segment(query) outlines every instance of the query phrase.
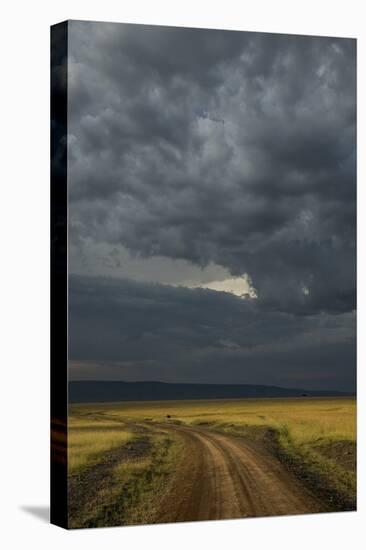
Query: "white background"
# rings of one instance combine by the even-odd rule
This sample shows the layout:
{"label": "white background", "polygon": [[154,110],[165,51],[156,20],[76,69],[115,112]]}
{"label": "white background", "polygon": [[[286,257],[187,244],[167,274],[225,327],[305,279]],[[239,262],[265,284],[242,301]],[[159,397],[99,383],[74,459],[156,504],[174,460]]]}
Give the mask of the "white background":
{"label": "white background", "polygon": [[[365,306],[365,254],[362,249],[365,224],[361,216],[365,209],[363,183],[365,172],[365,55],[366,33],[361,1],[313,0],[232,1],[218,2],[212,0],[158,1],[65,0],[44,2],[34,0],[21,2],[15,0],[1,5],[1,85],[1,118],[0,251],[1,255],[0,288],[1,333],[0,456],[0,542],[3,548],[101,548],[194,549],[202,547],[221,548],[280,548],[284,550],[360,548],[365,537],[365,450],[365,378],[363,374],[365,354],[363,327]],[[359,345],[358,364],[359,386],[359,508],[358,513],[228,521],[161,526],[103,529],[68,532],[47,524],[49,492],[49,25],[69,18],[266,31],[358,37],[359,99],[358,119],[359,247],[358,257],[359,271]]]}

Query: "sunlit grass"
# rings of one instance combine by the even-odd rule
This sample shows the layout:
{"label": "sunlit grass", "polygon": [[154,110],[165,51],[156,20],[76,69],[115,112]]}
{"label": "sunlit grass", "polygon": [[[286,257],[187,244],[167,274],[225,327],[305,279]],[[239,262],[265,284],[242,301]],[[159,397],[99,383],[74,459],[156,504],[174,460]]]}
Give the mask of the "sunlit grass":
{"label": "sunlit grass", "polygon": [[[262,399],[186,401],[144,402],[143,403],[131,402],[108,404],[103,404],[103,409],[107,418],[119,421],[133,420],[142,421],[149,419],[155,421],[167,421],[167,415],[171,415],[171,420],[176,420],[191,424],[202,422],[242,425],[256,425],[273,427],[278,429],[286,426],[292,439],[299,444],[303,444],[323,439],[332,440],[345,440],[356,441],[356,401],[352,398],[289,398],[287,399]],[[92,411],[100,409],[100,406],[88,405],[76,405],[72,408],[80,413],[84,410]]]}
{"label": "sunlit grass", "polygon": [[85,526],[92,516],[95,525],[117,524],[122,520],[128,524],[152,522],[157,493],[164,490],[165,481],[178,466],[182,455],[182,442],[167,430],[163,436],[161,426],[156,427],[155,423],[184,423],[211,429],[252,440],[260,446],[268,444],[268,434],[272,433],[270,450],[293,469],[312,488],[316,486],[322,491],[321,498],[332,496],[342,509],[354,509],[356,489],[356,471],[351,459],[355,456],[356,426],[356,402],[354,398],[274,398],[264,399],[128,402],[96,404],[75,404],[70,407],[68,437],[69,473],[79,472],[87,466],[107,459],[107,451],[128,442],[142,432],[131,433],[129,426],[145,426],[145,436],[153,443],[146,455],[127,458],[113,466],[114,485],[102,488],[98,494],[109,515],[107,519],[92,509],[86,514],[81,510],[80,517],[72,519],[76,526]]}
{"label": "sunlit grass", "polygon": [[94,418],[69,416],[68,441],[68,469],[69,473],[74,473],[103,459],[105,452],[111,450],[124,444],[133,439],[134,435],[126,428],[124,424],[102,420],[99,421]]}

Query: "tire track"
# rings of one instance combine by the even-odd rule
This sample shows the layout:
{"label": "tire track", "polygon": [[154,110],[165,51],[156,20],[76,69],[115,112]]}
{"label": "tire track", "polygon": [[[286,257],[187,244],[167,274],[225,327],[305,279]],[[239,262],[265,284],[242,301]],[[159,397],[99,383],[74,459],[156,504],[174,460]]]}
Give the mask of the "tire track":
{"label": "tire track", "polygon": [[292,474],[288,472],[275,457],[257,449],[242,439],[214,432],[201,428],[169,424],[159,424],[162,429],[171,431],[184,440],[184,453],[175,473],[174,481],[170,490],[161,502],[156,522],[186,521],[282,515],[304,514],[324,511],[320,502],[313,497]]}

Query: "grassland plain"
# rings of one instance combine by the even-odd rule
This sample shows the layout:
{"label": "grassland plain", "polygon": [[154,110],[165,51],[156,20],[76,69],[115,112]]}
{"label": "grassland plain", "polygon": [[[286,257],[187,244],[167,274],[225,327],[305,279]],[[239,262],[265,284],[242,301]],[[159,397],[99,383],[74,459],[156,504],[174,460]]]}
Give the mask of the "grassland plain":
{"label": "grassland plain", "polygon": [[259,399],[192,401],[136,402],[71,405],[69,420],[69,487],[70,527],[84,527],[159,522],[159,506],[177,481],[184,457],[184,438],[179,437],[179,430],[169,429],[174,426],[230,435],[235,438],[252,443],[280,460],[309,491],[323,502],[325,511],[352,510],[356,508],[356,403],[354,398],[290,398],[286,399]]}
{"label": "grassland plain", "polygon": [[68,481],[69,527],[74,528],[140,524],[154,521],[155,508],[159,495],[167,484],[178,458],[181,442],[163,430],[152,427],[148,429],[140,422],[132,422],[120,415],[93,406],[80,408],[75,407],[69,417],[68,440]]}

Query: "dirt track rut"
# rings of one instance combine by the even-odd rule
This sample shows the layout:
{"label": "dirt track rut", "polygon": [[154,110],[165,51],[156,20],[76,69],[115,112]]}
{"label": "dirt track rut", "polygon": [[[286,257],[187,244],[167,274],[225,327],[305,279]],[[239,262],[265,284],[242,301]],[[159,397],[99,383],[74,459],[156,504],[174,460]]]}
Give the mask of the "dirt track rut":
{"label": "dirt track rut", "polygon": [[293,475],[288,472],[274,456],[238,438],[213,432],[205,429],[167,424],[162,424],[161,428],[174,432],[178,436],[184,438],[184,455],[176,473],[174,484],[168,494],[161,503],[158,521],[185,521],[250,517],[312,513],[323,511],[320,503],[312,496],[307,491]]}

